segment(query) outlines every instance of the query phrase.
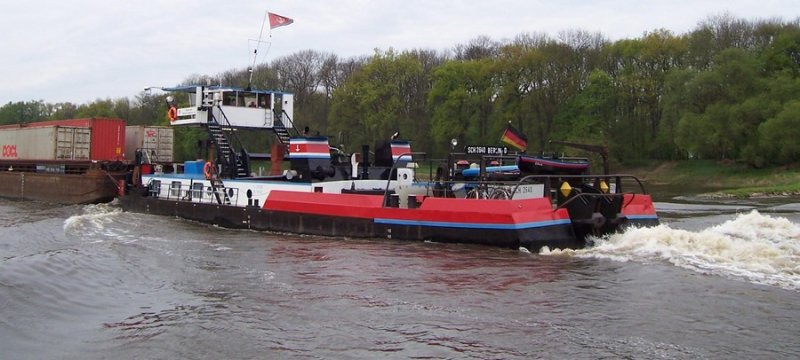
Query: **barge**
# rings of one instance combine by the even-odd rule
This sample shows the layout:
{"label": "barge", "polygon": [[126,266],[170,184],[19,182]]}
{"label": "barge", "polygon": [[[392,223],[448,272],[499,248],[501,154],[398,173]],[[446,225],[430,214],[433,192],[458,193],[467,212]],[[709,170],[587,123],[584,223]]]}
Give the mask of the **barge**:
{"label": "barge", "polygon": [[0,196],[11,199],[43,201],[64,204],[78,204],[108,202],[118,196],[123,186],[120,182],[127,176],[127,169],[123,157],[125,123],[122,119],[102,118],[84,118],[0,126],[0,144],[2,151],[0,158]]}

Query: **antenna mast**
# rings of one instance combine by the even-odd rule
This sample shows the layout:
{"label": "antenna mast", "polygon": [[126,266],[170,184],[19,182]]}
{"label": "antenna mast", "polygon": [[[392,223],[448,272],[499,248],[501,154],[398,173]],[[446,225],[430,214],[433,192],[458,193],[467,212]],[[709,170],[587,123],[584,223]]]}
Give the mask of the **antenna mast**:
{"label": "antenna mast", "polygon": [[[262,40],[264,27],[267,21],[269,12],[265,12],[265,15],[260,30],[259,35],[257,40],[249,39],[256,42],[255,48],[253,54],[253,59],[251,67],[248,69],[249,75],[248,84],[247,89],[250,90],[252,86],[253,75],[258,56],[258,51],[260,46],[263,41]],[[271,42],[269,42],[270,46],[271,48]],[[267,54],[269,50],[269,46],[267,52]]]}

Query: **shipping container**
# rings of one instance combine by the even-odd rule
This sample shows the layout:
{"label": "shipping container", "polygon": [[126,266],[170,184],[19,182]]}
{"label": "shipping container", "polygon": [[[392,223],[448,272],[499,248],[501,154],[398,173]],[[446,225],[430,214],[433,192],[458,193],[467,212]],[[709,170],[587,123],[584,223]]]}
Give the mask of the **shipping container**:
{"label": "shipping container", "polygon": [[[22,124],[21,128],[49,127],[58,126],[78,127],[91,129],[90,154],[90,159],[97,161],[120,161],[125,159],[124,151],[125,149],[125,121],[121,119],[109,118],[84,118],[82,119],[75,119],[59,120]],[[0,128],[1,131],[6,129]]]}
{"label": "shipping container", "polygon": [[174,135],[173,128],[166,126],[126,126],[125,154],[126,159],[131,161],[135,160],[135,154],[137,149],[141,149],[145,151],[151,162],[173,162],[174,140]]}
{"label": "shipping container", "polygon": [[57,126],[47,127],[27,127],[5,128],[0,129],[0,146],[2,146],[2,152],[0,159],[11,160],[89,160],[91,145],[91,129],[83,127]]}

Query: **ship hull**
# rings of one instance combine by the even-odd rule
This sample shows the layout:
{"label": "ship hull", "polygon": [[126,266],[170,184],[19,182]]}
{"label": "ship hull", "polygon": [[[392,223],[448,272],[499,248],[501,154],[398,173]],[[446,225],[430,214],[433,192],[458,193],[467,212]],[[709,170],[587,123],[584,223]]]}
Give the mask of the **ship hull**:
{"label": "ship hull", "polygon": [[[446,212],[437,209],[436,200],[446,203],[449,199],[428,199],[429,209],[402,209],[380,207],[378,199],[345,203],[332,201],[351,200],[352,196],[274,192],[262,207],[251,206],[243,207],[238,206],[159,199],[147,196],[129,195],[121,198],[120,203],[124,210],[159,215],[173,216],[228,228],[246,229],[339,237],[374,238],[452,243],[475,244],[509,248],[525,247],[532,250],[537,250],[544,246],[563,248],[582,248],[586,241],[575,237],[567,214],[552,210],[549,206],[535,209],[535,202],[523,202],[530,210],[525,212],[507,213],[499,216],[490,214],[491,209],[455,212],[451,209]],[[521,218],[527,219],[522,221],[513,220]]]}
{"label": "ship hull", "polygon": [[32,200],[71,205],[72,204],[84,204],[108,202],[114,199],[119,194],[114,180],[101,171],[78,174],[40,173],[33,172],[11,171],[0,171],[0,197],[18,200]]}

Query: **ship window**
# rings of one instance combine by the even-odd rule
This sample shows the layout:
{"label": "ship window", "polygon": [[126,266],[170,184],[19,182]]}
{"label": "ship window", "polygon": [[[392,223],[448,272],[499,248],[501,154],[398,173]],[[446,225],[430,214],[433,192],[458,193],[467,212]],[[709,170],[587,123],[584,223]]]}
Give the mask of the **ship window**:
{"label": "ship window", "polygon": [[203,187],[203,183],[193,183],[192,186],[193,198],[200,200],[202,199],[204,186]]}
{"label": "ship window", "polygon": [[171,181],[170,192],[170,196],[175,197],[180,197],[181,191],[181,182],[179,181],[173,181],[172,183]]}
{"label": "ship window", "polygon": [[234,92],[224,92],[223,95],[223,105],[232,106],[237,106],[237,100],[236,93]]}
{"label": "ship window", "polygon": [[154,181],[150,182],[150,187],[149,191],[151,196],[155,197],[159,197],[161,188],[161,181],[159,180],[152,180]]}
{"label": "ship window", "polygon": [[241,93],[240,94],[240,98],[244,100],[243,101],[244,106],[251,107],[253,108],[257,107],[257,95],[254,93],[247,92],[243,92]]}
{"label": "ship window", "polygon": [[265,94],[259,94],[258,97],[258,103],[260,108],[269,108],[269,95]]}

